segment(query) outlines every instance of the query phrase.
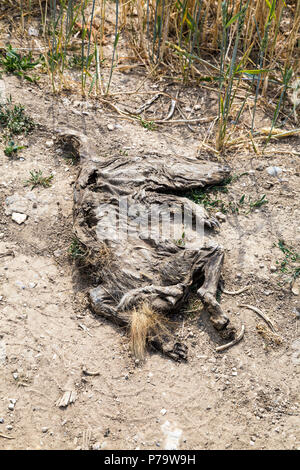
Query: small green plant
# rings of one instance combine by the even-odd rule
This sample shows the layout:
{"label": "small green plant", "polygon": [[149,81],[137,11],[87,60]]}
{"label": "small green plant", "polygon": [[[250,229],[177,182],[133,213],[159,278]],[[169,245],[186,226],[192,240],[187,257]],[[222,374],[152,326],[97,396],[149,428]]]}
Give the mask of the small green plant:
{"label": "small green plant", "polygon": [[262,206],[268,203],[268,199],[267,201],[266,196],[265,193],[262,197],[257,200],[253,202],[249,199],[250,211],[254,211],[253,210]]}
{"label": "small green plant", "polygon": [[138,116],[138,119],[141,125],[141,126],[150,131],[152,131],[156,130],[156,126],[154,122],[155,121],[149,121],[145,120],[140,116]]}
{"label": "small green plant", "polygon": [[16,155],[18,151],[25,147],[18,144],[12,139],[14,135],[24,134],[25,135],[34,129],[35,125],[34,121],[26,114],[23,106],[19,104],[15,105],[12,104],[12,98],[10,97],[5,104],[0,103],[0,130],[2,130],[6,146],[4,150],[5,155],[9,157]]}
{"label": "small green plant", "polygon": [[[222,200],[216,197],[219,192],[224,193],[228,193],[228,185],[236,180],[240,177],[244,175],[244,173],[240,175],[234,175],[227,178],[223,180],[220,184],[212,186],[202,189],[197,189],[193,190],[185,196],[192,200],[197,204],[201,204],[207,209],[220,209],[224,213],[228,212],[227,211],[225,204]],[[212,195],[216,196],[213,199],[212,196]]]}
{"label": "small green plant", "polygon": [[207,192],[199,190],[192,190],[191,195],[190,193],[189,198],[193,200],[194,202],[198,204],[202,204],[206,209],[219,208],[222,203],[223,202],[219,199],[212,199],[211,194]]}
{"label": "small green plant", "polygon": [[83,246],[80,242],[76,237],[73,237],[72,241],[69,248],[68,252],[72,258],[72,259],[77,260],[85,257],[86,253]]}
{"label": "small green plant", "polygon": [[179,240],[174,240],[174,241],[177,246],[181,246],[184,247],[185,245],[185,232],[183,232],[181,238],[177,239]]}
{"label": "small green plant", "polygon": [[5,72],[18,76],[27,80],[31,82],[37,81],[38,77],[31,77],[26,73],[31,70],[40,63],[40,59],[33,61],[31,52],[27,55],[23,56],[17,52],[18,51],[11,46],[12,45],[8,45],[3,55],[0,59],[0,64]]}
{"label": "small green plant", "polygon": [[27,115],[26,115],[24,106],[19,104],[15,105],[12,104],[12,98],[10,97],[5,104],[0,104],[0,128],[6,130],[9,136],[21,134],[26,134],[33,130],[35,126],[34,121]]}
{"label": "small green plant", "polygon": [[31,189],[33,189],[38,186],[41,186],[45,188],[50,187],[52,183],[53,175],[47,176],[49,177],[44,177],[41,170],[38,171],[34,170],[30,172],[30,178],[26,181],[26,185],[31,185]]}
{"label": "small green plant", "polygon": [[281,251],[284,255],[283,260],[279,261],[277,259],[276,264],[279,266],[280,272],[286,276],[283,282],[290,282],[292,285],[299,276],[300,278],[300,253],[298,253],[291,247],[287,246],[283,240],[279,240],[277,246]]}
{"label": "small green plant", "polygon": [[81,69],[84,67],[89,68],[94,57],[94,53],[92,54],[91,54],[87,57],[86,55],[82,56],[83,55],[74,54],[68,58],[67,64],[69,68]]}
{"label": "small green plant", "polygon": [[16,155],[18,151],[24,148],[24,146],[20,146],[14,143],[14,141],[9,141],[8,144],[4,150],[5,155],[9,157],[12,157]]}
{"label": "small green plant", "polygon": [[[254,210],[268,203],[265,194],[253,202],[250,197],[246,202],[246,196],[244,193],[238,201],[229,201],[228,203],[216,196],[220,193],[224,194],[228,193],[228,185],[234,182],[247,173],[243,173],[239,175],[237,174],[225,179],[221,184],[201,189],[194,189],[185,196],[198,204],[202,204],[208,211],[216,209],[225,214],[229,212],[238,214],[242,208],[245,214],[248,214]],[[247,212],[245,212],[247,207],[249,208]]]}

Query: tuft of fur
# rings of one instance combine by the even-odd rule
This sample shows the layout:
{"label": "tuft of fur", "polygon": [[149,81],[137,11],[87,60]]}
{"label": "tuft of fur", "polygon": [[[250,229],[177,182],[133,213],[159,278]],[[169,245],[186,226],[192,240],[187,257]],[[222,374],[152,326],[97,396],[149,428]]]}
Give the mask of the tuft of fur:
{"label": "tuft of fur", "polygon": [[144,359],[147,341],[156,340],[170,335],[170,334],[166,326],[166,320],[160,315],[152,310],[148,303],[143,303],[131,312],[130,321],[130,340],[132,353],[136,359],[142,360]]}

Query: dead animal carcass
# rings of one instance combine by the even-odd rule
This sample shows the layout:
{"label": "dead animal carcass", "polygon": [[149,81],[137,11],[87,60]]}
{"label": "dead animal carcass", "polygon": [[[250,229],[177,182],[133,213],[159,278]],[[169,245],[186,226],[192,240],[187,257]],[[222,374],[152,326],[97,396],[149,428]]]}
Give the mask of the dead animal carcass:
{"label": "dead animal carcass", "polygon": [[[141,358],[146,340],[157,349],[175,359],[186,358],[186,346],[171,340],[163,320],[186,305],[189,294],[195,289],[205,308],[209,312],[212,323],[224,338],[232,338],[235,333],[216,299],[216,293],[224,256],[222,247],[196,230],[195,225],[204,227],[204,234],[211,233],[218,224],[216,220],[208,216],[204,208],[186,197],[187,191],[219,183],[229,176],[229,168],[212,162],[205,162],[190,158],[147,154],[137,156],[118,154],[111,156],[100,156],[88,148],[86,143],[80,146],[79,137],[69,137],[80,159],[80,172],[75,185],[74,228],[77,239],[84,245],[92,260],[101,267],[98,286],[89,290],[91,306],[96,313],[130,329],[135,355]],[[184,226],[181,215],[185,212],[190,223]],[[64,142],[68,141],[68,136],[64,136]],[[168,224],[164,226],[164,220],[168,220]]]}

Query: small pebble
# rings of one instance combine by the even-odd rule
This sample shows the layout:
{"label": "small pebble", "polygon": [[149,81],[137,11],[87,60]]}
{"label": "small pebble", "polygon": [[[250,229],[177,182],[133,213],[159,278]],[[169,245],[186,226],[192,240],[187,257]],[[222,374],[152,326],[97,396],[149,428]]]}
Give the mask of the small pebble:
{"label": "small pebble", "polygon": [[39,31],[35,28],[31,26],[28,29],[28,34],[31,36],[38,37],[39,35]]}
{"label": "small pebble", "polygon": [[48,431],[48,427],[42,427],[42,433],[47,433]]}
{"label": "small pebble", "polygon": [[24,290],[26,287],[21,281],[15,281],[15,285],[19,288]]}
{"label": "small pebble", "polygon": [[163,408],[164,409],[161,409],[160,413],[164,416],[167,412],[167,410]]}
{"label": "small pebble", "polygon": [[25,214],[14,212],[12,214],[12,220],[16,222],[16,223],[20,225],[25,222],[26,218],[27,220],[27,215]]}
{"label": "small pebble", "polygon": [[300,295],[299,294],[299,288],[295,286],[293,288],[292,286],[292,290],[291,288],[293,294],[296,296]]}
{"label": "small pebble", "polygon": [[101,448],[101,443],[100,442],[96,442],[92,447],[93,450],[100,450]]}
{"label": "small pebble", "polygon": [[111,131],[115,130],[115,128],[114,124],[108,124],[107,127],[109,131]]}
{"label": "small pebble", "polygon": [[264,294],[267,296],[271,295],[273,292],[268,290],[267,290],[263,292],[265,293]]}
{"label": "small pebble", "polygon": [[296,316],[297,319],[300,319],[300,309],[296,308],[295,309],[294,307],[293,312]]}
{"label": "small pebble", "polygon": [[222,212],[218,212],[215,214],[217,219],[222,222],[225,222],[226,221],[226,217]]}
{"label": "small pebble", "polygon": [[274,177],[278,176],[282,173],[282,169],[280,167],[274,166],[268,166],[266,170],[269,175]]}

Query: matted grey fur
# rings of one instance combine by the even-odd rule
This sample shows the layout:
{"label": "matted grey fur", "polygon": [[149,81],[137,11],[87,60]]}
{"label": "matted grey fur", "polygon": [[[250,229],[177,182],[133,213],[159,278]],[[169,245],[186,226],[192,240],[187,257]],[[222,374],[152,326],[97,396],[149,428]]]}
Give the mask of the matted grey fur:
{"label": "matted grey fur", "polygon": [[[202,221],[205,228],[211,231],[217,226],[216,220],[209,217],[203,208],[183,195],[190,190],[220,183],[229,176],[229,168],[213,162],[205,162],[185,157],[165,156],[155,154],[98,156],[77,133],[62,135],[65,145],[70,145],[80,160],[80,171],[75,185],[74,204],[74,232],[79,241],[95,254],[105,251],[108,255],[101,262],[101,279],[98,286],[89,291],[91,306],[95,312],[122,325],[130,324],[130,313],[144,301],[156,312],[166,316],[177,311],[185,304],[193,286],[197,286],[197,293],[207,311],[215,328],[225,337],[233,337],[234,331],[216,299],[216,293],[224,256],[222,247],[204,237],[190,238],[191,226],[179,241],[172,234],[168,237],[161,235],[159,227],[143,225],[137,230],[137,216],[142,216],[142,220],[147,220],[153,207],[158,208],[161,216],[166,207],[171,208],[171,214],[181,213],[185,207],[193,218]],[[154,340],[154,346],[175,359],[186,357],[186,348],[178,343],[172,344]],[[120,200],[126,200],[129,209],[129,216],[124,218],[120,214]],[[119,231],[122,224],[123,231]]]}

